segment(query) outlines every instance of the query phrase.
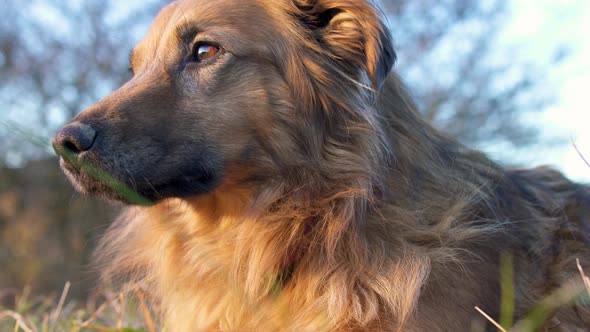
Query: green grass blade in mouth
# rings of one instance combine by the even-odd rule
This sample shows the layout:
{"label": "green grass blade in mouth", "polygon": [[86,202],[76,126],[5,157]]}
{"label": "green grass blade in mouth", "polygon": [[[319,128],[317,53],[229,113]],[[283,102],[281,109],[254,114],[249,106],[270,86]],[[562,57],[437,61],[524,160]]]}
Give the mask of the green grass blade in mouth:
{"label": "green grass blade in mouth", "polygon": [[105,185],[114,191],[130,203],[137,205],[148,206],[153,204],[153,202],[146,198],[123,182],[114,177],[106,171],[94,165],[90,162],[78,160],[76,154],[65,150],[59,152],[65,160],[78,169],[83,171],[95,180]]}
{"label": "green grass blade in mouth", "polygon": [[[152,205],[153,203],[126,184],[118,180],[102,169],[88,162],[79,161],[75,154],[66,150],[56,151],[71,164],[78,169],[82,170],[94,179],[107,186],[117,193],[130,203],[143,206]],[[50,139],[40,135],[34,134],[32,130],[23,127],[12,121],[1,120],[0,126],[4,127],[13,134],[22,138],[33,145],[46,149],[51,149]]]}

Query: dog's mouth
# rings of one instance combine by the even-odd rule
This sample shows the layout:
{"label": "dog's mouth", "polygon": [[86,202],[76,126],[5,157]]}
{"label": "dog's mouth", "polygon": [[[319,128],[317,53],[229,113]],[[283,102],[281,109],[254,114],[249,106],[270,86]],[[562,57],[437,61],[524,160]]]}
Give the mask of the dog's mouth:
{"label": "dog's mouth", "polygon": [[165,181],[156,182],[144,177],[136,179],[129,175],[123,179],[114,172],[108,171],[94,163],[79,161],[73,161],[66,156],[61,156],[60,163],[62,169],[71,183],[79,192],[111,200],[119,201],[128,204],[150,206],[168,198],[187,198],[207,193],[213,191],[218,182],[217,171],[203,169],[199,172],[183,173],[169,178]]}
{"label": "dog's mouth", "polygon": [[75,163],[70,162],[67,157],[61,157],[60,164],[62,169],[76,190],[84,194],[88,194],[110,200],[120,201],[128,204],[141,205],[151,205],[156,203],[155,197],[149,197],[144,195],[136,188],[125,182],[118,179],[110,173],[90,163],[75,162]]}

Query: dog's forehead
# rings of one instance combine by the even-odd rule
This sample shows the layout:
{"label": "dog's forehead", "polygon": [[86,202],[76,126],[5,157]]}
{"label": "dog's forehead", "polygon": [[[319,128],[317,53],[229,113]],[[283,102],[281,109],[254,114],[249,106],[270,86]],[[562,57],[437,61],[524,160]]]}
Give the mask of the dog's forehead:
{"label": "dog's forehead", "polygon": [[[283,2],[282,0],[184,0],[178,0],[169,4],[159,12],[145,38],[138,44],[133,53],[132,58],[138,59],[150,56],[149,52],[153,52],[162,47],[174,47],[183,31],[190,30],[221,32],[227,32],[235,38],[242,36],[244,40],[262,33],[268,37],[273,23],[269,16],[275,11],[268,10],[276,4]],[[263,38],[260,40],[269,40]]]}

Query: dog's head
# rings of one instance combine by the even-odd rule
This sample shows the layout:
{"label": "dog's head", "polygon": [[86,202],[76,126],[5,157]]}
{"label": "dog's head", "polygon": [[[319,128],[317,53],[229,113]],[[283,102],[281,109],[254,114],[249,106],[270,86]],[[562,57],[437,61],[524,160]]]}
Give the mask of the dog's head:
{"label": "dog's head", "polygon": [[65,172],[79,190],[137,204],[130,191],[153,202],[172,197],[189,197],[210,192],[226,181],[256,181],[275,176],[282,176],[300,167],[311,167],[322,155],[322,145],[330,139],[332,119],[340,116],[330,108],[349,99],[362,99],[379,88],[390,71],[395,57],[388,34],[375,7],[365,0],[182,0],[174,2],[161,11],[147,35],[133,51],[130,61],[134,75],[129,82],[106,98],[83,112],[56,134],[53,143]]}

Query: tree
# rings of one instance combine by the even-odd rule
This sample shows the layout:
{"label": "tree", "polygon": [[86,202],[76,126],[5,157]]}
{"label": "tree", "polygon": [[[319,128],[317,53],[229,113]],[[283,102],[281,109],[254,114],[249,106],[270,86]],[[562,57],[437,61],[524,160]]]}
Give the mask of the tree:
{"label": "tree", "polygon": [[14,0],[6,0],[0,25],[0,107],[0,130],[0,150],[7,151],[4,161],[11,165],[19,165],[26,160],[45,157],[50,153],[46,143],[35,146],[21,144],[24,138],[39,143],[34,134],[48,139],[54,131],[66,121],[120,85],[130,77],[128,73],[128,55],[134,43],[148,26],[153,15],[165,1],[159,0],[148,0],[134,6],[113,0],[65,1],[44,1],[26,2]]}
{"label": "tree", "polygon": [[535,70],[532,65],[518,61],[511,53],[518,50],[511,45],[498,45],[498,37],[508,18],[507,1],[501,0],[478,1],[464,0],[381,0],[388,17],[400,59],[397,69],[410,87],[424,116],[438,127],[471,146],[489,142],[508,143],[514,147],[526,146],[539,141],[538,130],[523,121],[521,115],[544,110],[551,101],[551,97],[542,85],[543,70]]}

